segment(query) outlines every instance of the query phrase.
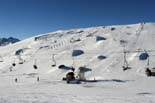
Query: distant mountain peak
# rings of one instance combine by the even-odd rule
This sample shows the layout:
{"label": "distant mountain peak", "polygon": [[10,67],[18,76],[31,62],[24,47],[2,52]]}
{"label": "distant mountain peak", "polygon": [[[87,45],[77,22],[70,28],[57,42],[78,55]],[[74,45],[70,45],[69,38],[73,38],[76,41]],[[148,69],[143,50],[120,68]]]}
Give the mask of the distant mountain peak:
{"label": "distant mountain peak", "polygon": [[21,41],[18,39],[13,37],[9,37],[7,38],[0,38],[0,46],[5,46],[11,43],[11,44]]}

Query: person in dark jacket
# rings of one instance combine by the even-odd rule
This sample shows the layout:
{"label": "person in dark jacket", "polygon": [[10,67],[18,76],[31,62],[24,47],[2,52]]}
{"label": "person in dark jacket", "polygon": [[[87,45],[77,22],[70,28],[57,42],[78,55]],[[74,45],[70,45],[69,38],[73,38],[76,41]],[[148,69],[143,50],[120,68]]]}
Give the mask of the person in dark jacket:
{"label": "person in dark jacket", "polygon": [[40,80],[40,78],[38,76],[37,79],[38,83]]}
{"label": "person in dark jacket", "polygon": [[15,80],[16,84],[18,81],[18,79],[16,77]]}

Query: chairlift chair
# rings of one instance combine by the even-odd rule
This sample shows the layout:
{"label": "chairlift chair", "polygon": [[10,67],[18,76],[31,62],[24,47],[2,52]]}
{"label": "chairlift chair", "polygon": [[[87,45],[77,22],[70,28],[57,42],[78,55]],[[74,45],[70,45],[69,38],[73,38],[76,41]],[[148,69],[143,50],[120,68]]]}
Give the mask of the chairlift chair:
{"label": "chairlift chair", "polygon": [[16,63],[12,63],[12,66],[16,66]]}
{"label": "chairlift chair", "polygon": [[50,66],[55,67],[56,65],[56,61],[54,56],[56,55],[54,54],[53,53],[52,58],[53,64]]}
{"label": "chairlift chair", "polygon": [[36,64],[36,58],[33,66],[34,69],[38,69],[38,68]]}
{"label": "chairlift chair", "polygon": [[126,54],[127,52],[125,50],[125,45],[124,48],[124,66],[122,66],[124,72],[125,71],[129,69],[130,69],[132,68],[127,65],[129,65],[127,59],[126,58]]}
{"label": "chairlift chair", "polygon": [[21,57],[21,55],[18,56],[19,60],[19,64],[23,64],[24,61],[23,60]]}
{"label": "chairlift chair", "polygon": [[20,58],[19,60],[19,64],[23,64],[23,59]]}
{"label": "chairlift chair", "polygon": [[0,58],[0,62],[3,62],[3,59],[1,55]]}
{"label": "chairlift chair", "polygon": [[14,63],[13,61],[12,65],[14,68],[16,66],[15,59],[14,57]]}
{"label": "chairlift chair", "polygon": [[145,72],[147,76],[151,76],[151,70],[148,68],[146,68]]}
{"label": "chairlift chair", "polygon": [[19,64],[23,64],[23,61],[20,61]]}

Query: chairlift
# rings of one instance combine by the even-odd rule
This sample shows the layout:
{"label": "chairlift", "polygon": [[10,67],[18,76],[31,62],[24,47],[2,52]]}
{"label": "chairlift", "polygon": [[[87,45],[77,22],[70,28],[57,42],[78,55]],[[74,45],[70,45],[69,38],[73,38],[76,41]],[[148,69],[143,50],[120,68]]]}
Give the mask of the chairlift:
{"label": "chairlift", "polygon": [[54,54],[53,53],[52,58],[53,64],[50,66],[55,67],[56,65],[56,61],[54,56],[56,55]]}
{"label": "chairlift", "polygon": [[151,70],[148,68],[146,68],[145,72],[147,76],[151,76]]}
{"label": "chairlift", "polygon": [[23,60],[19,54],[19,64],[23,64],[24,61]]}
{"label": "chairlift", "polygon": [[36,64],[36,58],[33,66],[34,69],[38,69],[38,68]]}
{"label": "chairlift", "polygon": [[148,54],[148,57],[147,66],[151,65],[150,64],[150,59]]}
{"label": "chairlift", "polygon": [[23,60],[21,60],[20,59],[19,64],[23,64]]}
{"label": "chairlift", "polygon": [[[145,57],[144,59],[147,59],[147,67],[145,68],[145,73],[149,77],[149,76],[155,76],[155,67],[152,68],[150,68],[150,56],[147,51],[144,49],[144,53],[147,53],[144,55]],[[142,58],[143,59],[143,58]]]}
{"label": "chairlift", "polygon": [[124,48],[124,66],[122,66],[124,72],[125,71],[129,69],[130,69],[132,68],[127,65],[129,65],[127,59],[126,58],[126,54],[127,52],[125,50],[125,45]]}
{"label": "chairlift", "polygon": [[155,67],[151,68],[149,68],[150,63],[150,59],[148,55],[147,67],[145,71],[145,74],[148,76],[155,76]]}
{"label": "chairlift", "polygon": [[77,75],[78,79],[78,80],[83,81],[85,80],[85,67],[79,67],[78,70],[78,74],[77,72],[78,76]]}
{"label": "chairlift", "polygon": [[14,63],[13,61],[12,65],[14,68],[16,66],[15,59],[14,57]]}
{"label": "chairlift", "polygon": [[[148,53],[147,55],[147,59],[146,57],[147,61],[147,66],[146,71],[148,71],[150,63],[150,58]],[[144,48],[144,52],[147,53],[147,52]]]}
{"label": "chairlift", "polygon": [[10,72],[12,72],[12,67],[9,68]]}
{"label": "chairlift", "polygon": [[3,59],[1,55],[0,58],[0,62],[3,62]]}
{"label": "chairlift", "polygon": [[35,65],[33,65],[34,69],[38,69],[39,68]]}

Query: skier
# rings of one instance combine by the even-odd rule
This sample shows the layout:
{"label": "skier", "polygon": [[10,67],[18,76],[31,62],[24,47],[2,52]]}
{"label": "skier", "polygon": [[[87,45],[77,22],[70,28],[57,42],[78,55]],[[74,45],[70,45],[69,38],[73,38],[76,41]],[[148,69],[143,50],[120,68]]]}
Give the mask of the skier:
{"label": "skier", "polygon": [[16,77],[15,80],[16,84],[18,81],[18,79]]}
{"label": "skier", "polygon": [[12,72],[12,67],[8,68],[10,69],[10,72]]}
{"label": "skier", "polygon": [[40,79],[38,76],[37,79],[38,83]]}

